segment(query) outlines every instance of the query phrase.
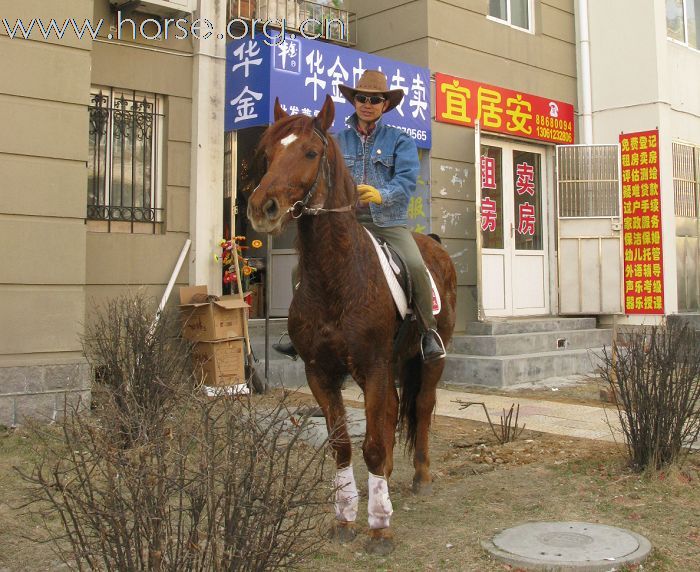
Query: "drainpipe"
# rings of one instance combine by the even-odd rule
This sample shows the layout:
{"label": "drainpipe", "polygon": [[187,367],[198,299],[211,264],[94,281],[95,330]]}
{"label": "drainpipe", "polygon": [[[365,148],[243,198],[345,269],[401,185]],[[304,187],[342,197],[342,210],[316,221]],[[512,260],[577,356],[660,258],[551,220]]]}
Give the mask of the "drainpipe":
{"label": "drainpipe", "polygon": [[189,265],[189,284],[207,285],[209,293],[221,295],[222,287],[220,263],[216,262],[213,255],[218,249],[218,243],[223,235],[223,191],[225,68],[226,40],[217,35],[226,28],[226,0],[198,0],[195,17],[208,19],[216,27],[213,35],[208,38],[193,38],[192,120],[190,191],[190,237],[192,241]]}
{"label": "drainpipe", "polygon": [[588,0],[577,0],[577,9],[576,26],[577,44],[579,56],[579,68],[578,72],[580,91],[580,108],[581,126],[580,143],[587,144],[593,143],[592,107],[591,82],[590,51],[589,29],[588,16]]}

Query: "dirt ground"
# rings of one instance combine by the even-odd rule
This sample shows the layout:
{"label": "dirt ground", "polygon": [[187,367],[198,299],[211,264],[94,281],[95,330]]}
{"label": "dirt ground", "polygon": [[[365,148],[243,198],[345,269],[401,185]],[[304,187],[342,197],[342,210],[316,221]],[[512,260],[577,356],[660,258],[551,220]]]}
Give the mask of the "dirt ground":
{"label": "dirt ground", "polygon": [[[487,424],[438,416],[434,421],[431,443],[434,492],[431,497],[416,497],[411,493],[412,463],[397,446],[395,469],[389,484],[394,510],[392,521],[396,544],[396,552],[385,558],[366,555],[363,548],[366,537],[367,476],[359,443],[354,445],[355,473],[361,497],[357,539],[348,545],[329,543],[311,560],[304,563],[303,570],[371,571],[431,571],[444,570],[484,572],[511,570],[508,566],[491,559],[479,544],[501,530],[528,521],[584,521],[623,527],[648,537],[655,550],[641,569],[655,571],[694,571],[700,569],[700,454],[692,455],[685,467],[653,476],[641,476],[626,469],[624,450],[615,444],[543,434],[526,430],[516,442],[499,446]],[[0,572],[55,570],[60,568],[48,545],[38,545],[22,537],[40,532],[38,524],[29,521],[18,506],[22,485],[12,466],[31,466],[26,434],[21,430],[0,430]],[[580,399],[579,390],[554,392],[558,399]],[[294,395],[294,403],[311,403],[308,396]]]}

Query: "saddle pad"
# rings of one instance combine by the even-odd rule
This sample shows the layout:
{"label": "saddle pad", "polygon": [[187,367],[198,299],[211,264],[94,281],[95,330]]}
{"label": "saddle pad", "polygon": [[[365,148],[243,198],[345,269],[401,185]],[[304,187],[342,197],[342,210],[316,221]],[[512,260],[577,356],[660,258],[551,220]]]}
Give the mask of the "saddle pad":
{"label": "saddle pad", "polygon": [[[391,263],[386,254],[370,231],[365,228],[365,230],[371,239],[376,251],[385,277],[398,311],[403,320],[407,314],[412,313],[407,304],[406,296],[397,279],[391,267]],[[431,281],[432,293],[432,310],[434,315],[438,314],[441,309],[441,300],[433,278],[429,270],[428,272]]]}

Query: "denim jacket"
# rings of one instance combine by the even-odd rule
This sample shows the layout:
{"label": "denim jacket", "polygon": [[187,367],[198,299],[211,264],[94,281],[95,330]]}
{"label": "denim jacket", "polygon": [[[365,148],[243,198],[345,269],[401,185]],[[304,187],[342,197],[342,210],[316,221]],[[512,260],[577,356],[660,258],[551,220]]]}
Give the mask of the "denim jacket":
{"label": "denim jacket", "polygon": [[365,142],[357,130],[357,117],[353,114],[348,120],[349,127],[338,134],[337,138],[346,164],[356,184],[368,184],[378,189],[382,198],[382,204],[369,203],[373,223],[380,227],[408,226],[408,209],[410,198],[415,189],[419,168],[418,152],[415,143],[407,134],[396,128],[383,125],[380,118],[375,129]]}

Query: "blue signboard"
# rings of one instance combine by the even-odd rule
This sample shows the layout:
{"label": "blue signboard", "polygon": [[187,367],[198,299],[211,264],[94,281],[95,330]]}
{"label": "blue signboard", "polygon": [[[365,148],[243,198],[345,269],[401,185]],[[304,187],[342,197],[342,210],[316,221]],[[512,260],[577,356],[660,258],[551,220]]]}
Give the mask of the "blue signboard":
{"label": "blue signboard", "polygon": [[243,128],[259,125],[268,125],[271,121],[269,100],[270,84],[270,66],[269,47],[263,41],[245,39],[227,43],[226,103],[225,122],[225,131],[232,131]]}
{"label": "blue signboard", "polygon": [[336,118],[331,130],[337,132],[344,128],[346,120],[355,110],[339,92],[338,85],[355,85],[366,69],[379,69],[386,75],[390,89],[402,89],[405,95],[400,105],[383,117],[383,122],[407,132],[415,141],[418,147],[427,149],[431,147],[430,88],[430,78],[428,69],[334,45],[300,37],[294,39],[291,35],[278,45],[269,45],[262,39],[247,38],[229,43],[227,47],[226,110],[226,131],[272,123],[275,97],[279,97],[281,105],[290,114],[302,113],[311,116],[318,114],[327,94],[331,95],[336,107]]}

